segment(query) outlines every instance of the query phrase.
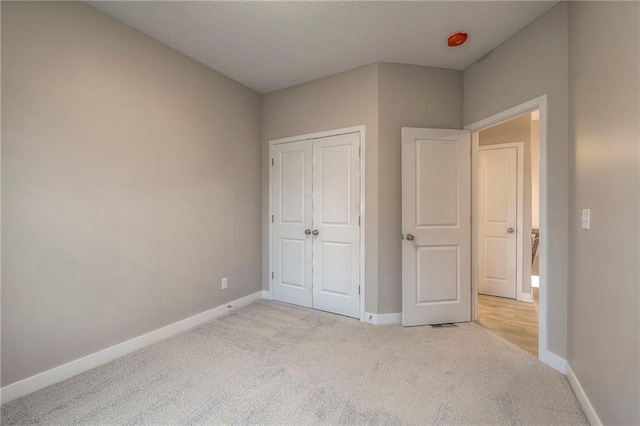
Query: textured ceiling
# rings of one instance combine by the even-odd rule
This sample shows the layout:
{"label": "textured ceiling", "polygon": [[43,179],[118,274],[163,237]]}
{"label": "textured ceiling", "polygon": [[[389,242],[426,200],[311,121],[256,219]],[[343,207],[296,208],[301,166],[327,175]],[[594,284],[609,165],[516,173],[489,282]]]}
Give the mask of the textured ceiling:
{"label": "textured ceiling", "polygon": [[[284,2],[92,1],[87,3],[196,60],[262,93],[266,93],[375,62],[392,62],[457,69],[465,68],[554,5],[557,1],[509,1],[377,2],[358,1],[354,2]],[[457,31],[469,32],[469,40],[465,45],[455,48],[446,48],[446,36]]]}

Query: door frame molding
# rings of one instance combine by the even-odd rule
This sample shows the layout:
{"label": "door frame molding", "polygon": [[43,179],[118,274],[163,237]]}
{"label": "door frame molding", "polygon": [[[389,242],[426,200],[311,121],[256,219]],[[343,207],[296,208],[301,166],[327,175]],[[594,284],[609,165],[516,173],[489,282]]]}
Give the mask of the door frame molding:
{"label": "door frame molding", "polygon": [[[546,94],[525,102],[466,126],[465,129],[472,132],[472,139],[478,137],[479,131],[497,125],[521,115],[538,109],[540,114],[540,132],[539,136],[540,154],[539,174],[540,178],[539,196],[540,210],[540,243],[539,247],[540,259],[539,302],[539,359],[546,364],[563,373],[565,372],[565,363],[563,359],[548,350],[548,262],[547,258],[548,246],[548,207],[547,184],[547,163],[548,98]],[[474,320],[477,319],[477,293],[472,291],[472,313]]]}
{"label": "door frame molding", "polygon": [[[517,177],[517,191],[516,200],[517,204],[516,217],[516,227],[518,231],[516,237],[517,252],[516,263],[517,272],[516,279],[516,300],[528,302],[533,302],[533,293],[523,293],[524,275],[524,226],[524,142],[520,141],[518,142],[495,144],[480,146],[478,137],[472,137],[472,241],[471,245],[472,253],[472,270],[477,272],[478,264],[477,259],[479,247],[478,243],[480,231],[477,218],[478,206],[479,164],[479,152],[507,148],[517,148],[517,162],[518,166]],[[476,273],[472,275],[472,291],[476,291],[476,299],[478,288],[478,277]]]}
{"label": "door frame molding", "polygon": [[365,255],[366,248],[365,243],[366,226],[365,208],[365,125],[357,126],[312,133],[296,136],[276,139],[269,141],[269,174],[269,192],[268,221],[269,227],[268,236],[268,258],[269,269],[267,272],[267,278],[269,285],[268,295],[270,299],[272,296],[272,281],[271,274],[273,270],[273,225],[270,218],[273,213],[273,174],[271,170],[271,160],[273,157],[273,149],[274,145],[287,143],[310,139],[335,136],[352,133],[360,133],[360,216],[361,220],[360,225],[360,260],[359,264],[360,270],[360,313],[359,318],[361,322],[365,322],[365,302],[366,298]]}

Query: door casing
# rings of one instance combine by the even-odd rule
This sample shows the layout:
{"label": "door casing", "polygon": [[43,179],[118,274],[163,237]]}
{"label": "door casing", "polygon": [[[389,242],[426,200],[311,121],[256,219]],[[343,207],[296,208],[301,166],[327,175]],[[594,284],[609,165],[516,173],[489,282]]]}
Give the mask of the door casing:
{"label": "door casing", "polygon": [[525,231],[524,226],[524,142],[519,142],[507,143],[479,146],[479,138],[472,138],[472,221],[476,224],[472,228],[472,259],[476,259],[472,276],[476,290],[477,291],[478,286],[477,282],[478,276],[476,267],[478,267],[477,256],[479,248],[478,244],[480,231],[477,218],[478,212],[479,151],[486,150],[517,147],[517,186],[516,239],[516,247],[517,252],[516,261],[516,299],[522,301],[533,302],[533,293],[523,293],[524,254],[523,252]]}
{"label": "door casing", "polygon": [[365,125],[313,133],[290,137],[271,140],[269,142],[269,206],[268,210],[269,236],[268,248],[269,252],[269,267],[267,279],[269,284],[269,289],[264,298],[272,300],[272,272],[274,271],[273,258],[273,228],[272,219],[274,205],[273,200],[273,176],[272,169],[273,147],[274,145],[310,139],[337,136],[350,133],[360,133],[360,216],[361,220],[360,225],[360,260],[359,264],[360,272],[360,283],[361,287],[360,298],[360,321],[365,322],[366,277],[365,270],[365,254],[366,250],[365,239],[366,230],[365,193],[365,148],[366,144],[365,131]]}
{"label": "door casing", "polygon": [[[547,257],[549,240],[548,229],[547,152],[548,106],[547,94],[545,94],[497,113],[467,126],[464,129],[472,131],[472,143],[478,140],[480,131],[512,119],[525,113],[539,110],[540,120],[539,144],[540,148],[539,172],[540,176],[539,196],[540,222],[540,239],[539,252],[540,259],[539,302],[539,359],[543,362],[561,373],[566,374],[566,360],[548,350],[548,268],[548,261]],[[472,318],[477,321],[477,288],[475,284],[475,260],[472,256]],[[476,229],[478,224],[472,224],[472,229]]]}

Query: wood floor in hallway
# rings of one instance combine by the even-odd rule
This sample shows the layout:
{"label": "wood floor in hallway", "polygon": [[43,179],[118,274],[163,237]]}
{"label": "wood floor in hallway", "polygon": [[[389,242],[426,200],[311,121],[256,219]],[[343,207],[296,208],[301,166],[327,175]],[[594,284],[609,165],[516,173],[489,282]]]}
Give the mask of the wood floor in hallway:
{"label": "wood floor in hallway", "polygon": [[534,303],[523,302],[512,299],[478,294],[478,318],[477,323],[496,334],[538,357],[538,289],[534,287]]}

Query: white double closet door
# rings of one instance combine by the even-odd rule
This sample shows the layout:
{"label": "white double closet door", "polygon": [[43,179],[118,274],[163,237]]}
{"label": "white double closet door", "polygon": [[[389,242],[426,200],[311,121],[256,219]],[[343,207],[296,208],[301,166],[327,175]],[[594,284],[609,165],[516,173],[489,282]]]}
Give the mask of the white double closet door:
{"label": "white double closet door", "polygon": [[360,161],[359,153],[360,132],[275,144],[272,149],[272,239],[272,298],[276,300],[359,318],[360,312]]}

